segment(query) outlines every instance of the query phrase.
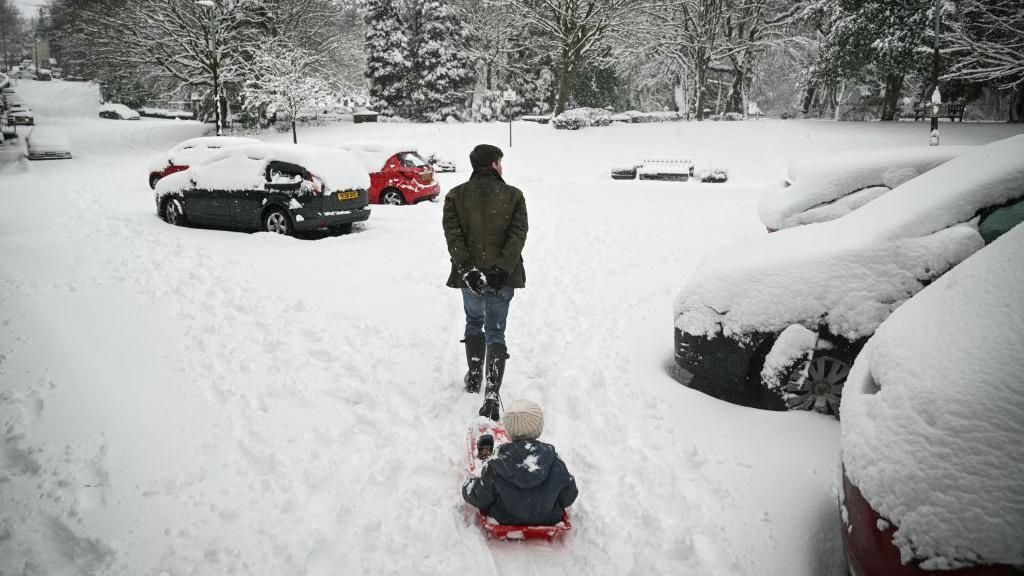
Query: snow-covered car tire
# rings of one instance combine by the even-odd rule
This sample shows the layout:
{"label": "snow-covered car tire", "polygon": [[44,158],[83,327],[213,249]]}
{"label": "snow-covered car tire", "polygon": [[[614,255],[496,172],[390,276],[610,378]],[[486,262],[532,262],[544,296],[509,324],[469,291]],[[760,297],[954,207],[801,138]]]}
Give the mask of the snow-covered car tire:
{"label": "snow-covered car tire", "polygon": [[840,407],[844,386],[852,366],[845,359],[829,354],[821,354],[809,359],[803,359],[796,363],[790,372],[784,387],[785,399],[789,410],[812,410],[824,414],[832,414],[838,419],[840,415]]}
{"label": "snow-covered car tire", "polygon": [[171,197],[164,201],[163,218],[167,223],[172,225],[181,226],[186,224],[186,220],[180,198]]}
{"label": "snow-covered car tire", "polygon": [[290,236],[293,232],[291,222],[289,217],[285,211],[279,208],[275,208],[266,212],[262,218],[263,230],[267,232]]}
{"label": "snow-covered car tire", "polygon": [[387,188],[380,193],[380,204],[398,205],[402,205],[406,204],[405,198],[401,191],[395,188]]}

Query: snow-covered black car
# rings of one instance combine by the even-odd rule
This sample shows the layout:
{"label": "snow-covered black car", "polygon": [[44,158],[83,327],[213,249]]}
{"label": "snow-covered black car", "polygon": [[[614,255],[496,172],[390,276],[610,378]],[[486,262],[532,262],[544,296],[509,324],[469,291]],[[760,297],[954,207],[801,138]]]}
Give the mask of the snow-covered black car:
{"label": "snow-covered black car", "polygon": [[906,300],[1024,218],[1024,135],[996,142],[953,159],[909,181],[850,214],[828,222],[792,228],[739,243],[707,256],[679,293],[675,305],[675,357],[691,387],[735,403],[771,409],[808,409],[837,414],[844,384],[856,354],[882,321]]}
{"label": "snow-covered black car", "polygon": [[844,401],[841,444],[843,479],[839,503],[846,552],[852,574],[859,576],[1020,576],[1024,560],[1024,377],[1024,305],[1020,284],[1024,274],[1024,225],[1019,225],[910,299],[884,322],[859,355],[848,380]]}
{"label": "snow-covered black car", "polygon": [[140,120],[140,114],[136,111],[123,104],[110,103],[106,103],[100,106],[98,114],[100,118],[119,120]]}
{"label": "snow-covered black car", "polygon": [[974,146],[918,146],[856,152],[844,152],[840,154],[809,157],[790,163],[785,180],[766,189],[759,204],[759,217],[770,232],[801,225],[832,220],[849,213],[892,189],[949,160],[977,148]]}
{"label": "snow-covered black car", "polygon": [[365,221],[370,215],[367,192],[370,182],[363,164],[349,153],[342,150],[300,145],[278,145],[260,144],[232,147],[186,170],[167,175],[157,183],[155,196],[158,215],[169,223],[221,226],[285,234],[321,230],[346,230],[355,222]]}

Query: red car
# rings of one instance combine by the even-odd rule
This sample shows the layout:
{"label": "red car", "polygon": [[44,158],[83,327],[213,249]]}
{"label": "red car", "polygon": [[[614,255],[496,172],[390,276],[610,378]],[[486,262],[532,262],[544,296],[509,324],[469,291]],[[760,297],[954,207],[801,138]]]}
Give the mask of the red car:
{"label": "red car", "polygon": [[1024,203],[1016,220],[1008,218],[990,232],[1003,235],[941,277],[899,307],[885,320],[859,355],[844,389],[842,416],[842,491],[839,503],[843,535],[850,571],[855,576],[1024,576],[1024,401],[1024,301],[1020,298],[1019,281],[1024,273]]}
{"label": "red car", "polygon": [[206,159],[227,147],[262,143],[260,139],[241,137],[199,137],[187,140],[180,143],[154,161],[149,170],[149,184],[151,189],[155,189],[156,183],[165,176],[184,170]]}
{"label": "red car", "polygon": [[434,170],[418,153],[415,147],[383,143],[351,143],[338,146],[350,152],[360,159],[366,167],[371,179],[369,198],[370,203],[399,205],[412,204],[426,200],[434,200],[439,196],[440,187],[435,178]]}

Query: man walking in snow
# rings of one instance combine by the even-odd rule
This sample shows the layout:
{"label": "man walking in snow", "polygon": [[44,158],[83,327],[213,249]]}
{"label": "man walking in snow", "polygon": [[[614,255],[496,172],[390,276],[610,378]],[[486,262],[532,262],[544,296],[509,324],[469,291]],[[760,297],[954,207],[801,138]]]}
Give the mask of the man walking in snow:
{"label": "man walking in snow", "polygon": [[464,381],[466,392],[479,392],[482,380],[486,379],[484,402],[479,414],[496,421],[499,416],[499,392],[508,355],[504,335],[509,307],[516,288],[525,287],[525,274],[522,255],[528,229],[527,211],[523,192],[502,180],[502,151],[494,145],[480,144],[469,154],[473,172],[468,182],[454,188],[446,194],[443,212],[443,226],[451,263],[451,271],[446,286],[461,289],[466,319],[464,338],[468,368]]}

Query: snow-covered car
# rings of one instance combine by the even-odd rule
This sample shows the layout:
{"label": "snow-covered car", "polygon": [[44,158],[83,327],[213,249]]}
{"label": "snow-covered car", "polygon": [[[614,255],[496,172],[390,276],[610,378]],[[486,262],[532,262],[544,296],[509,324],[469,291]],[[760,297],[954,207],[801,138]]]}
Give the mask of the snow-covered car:
{"label": "snow-covered car", "polygon": [[859,355],[847,382],[841,429],[841,453],[844,474],[839,502],[845,547],[852,574],[859,576],[1020,576],[1024,562],[1024,314],[1020,283],[1024,275],[1024,225],[1017,226],[906,302],[884,322]]}
{"label": "snow-covered car", "polygon": [[8,121],[13,125],[34,126],[34,116],[31,110],[20,108],[18,109],[12,109],[8,111]]}
{"label": "snow-covered car", "polygon": [[1023,135],[986,145],[951,160],[907,182],[852,213],[832,221],[787,229],[732,245],[707,256],[680,291],[674,306],[675,360],[691,376],[687,385],[733,403],[772,409],[810,409],[837,414],[844,384],[854,357],[882,321],[903,302],[1024,218],[1024,139]]}
{"label": "snow-covered car", "polygon": [[111,103],[104,103],[99,108],[98,113],[99,117],[107,119],[124,120],[140,120],[140,114],[136,111],[123,104]]}
{"label": "snow-covered car", "polygon": [[360,162],[350,154],[338,149],[301,145],[280,145],[258,144],[232,147],[189,169],[168,175],[157,183],[155,194],[157,214],[169,223],[222,226],[284,234],[322,230],[346,230],[355,222],[365,221],[371,215],[366,203],[369,178]]}
{"label": "snow-covered car", "polygon": [[35,127],[26,138],[26,155],[29,160],[58,159],[68,159],[72,158],[70,144],[65,134],[58,129],[47,127]]}
{"label": "snow-covered car", "polygon": [[832,220],[857,209],[892,189],[949,160],[977,148],[973,146],[922,146],[885,149],[806,158],[789,164],[785,181],[767,188],[759,204],[759,217],[770,232],[811,223]]}
{"label": "snow-covered car", "polygon": [[349,152],[359,159],[365,166],[371,181],[369,196],[370,203],[398,205],[411,204],[437,198],[440,192],[440,185],[435,179],[434,168],[419,155],[416,147],[411,145],[387,142],[351,142],[340,144],[338,147]]}
{"label": "snow-covered car", "polygon": [[149,182],[150,188],[155,188],[157,182],[167,175],[182,171],[211,157],[218,154],[227,148],[245,145],[259,144],[263,141],[255,138],[221,136],[223,137],[199,137],[186,140],[178,144],[160,156],[151,163],[149,170]]}
{"label": "snow-covered car", "polygon": [[453,161],[439,157],[435,154],[430,154],[427,159],[427,163],[434,169],[435,173],[452,173],[456,172],[456,165]]}

